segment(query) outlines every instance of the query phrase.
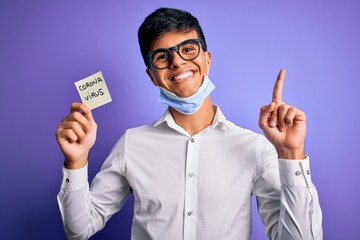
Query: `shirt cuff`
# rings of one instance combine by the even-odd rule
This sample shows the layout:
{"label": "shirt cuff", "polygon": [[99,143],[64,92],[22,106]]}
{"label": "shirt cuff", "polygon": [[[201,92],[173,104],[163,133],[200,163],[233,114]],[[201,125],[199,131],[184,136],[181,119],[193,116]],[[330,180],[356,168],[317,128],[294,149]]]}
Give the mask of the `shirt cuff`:
{"label": "shirt cuff", "polygon": [[281,184],[284,185],[291,187],[305,187],[309,188],[311,183],[310,165],[310,161],[308,156],[303,160],[291,160],[278,158],[279,165],[280,177]]}
{"label": "shirt cuff", "polygon": [[62,169],[62,182],[61,189],[64,191],[77,191],[82,189],[86,187],[88,183],[88,165],[87,163],[84,167],[79,169],[73,170],[68,169],[63,166]]}

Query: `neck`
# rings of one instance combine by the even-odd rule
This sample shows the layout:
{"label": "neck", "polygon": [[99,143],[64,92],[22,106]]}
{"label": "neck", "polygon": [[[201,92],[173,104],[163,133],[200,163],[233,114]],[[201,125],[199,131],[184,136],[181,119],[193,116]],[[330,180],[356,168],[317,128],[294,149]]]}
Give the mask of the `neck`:
{"label": "neck", "polygon": [[170,108],[170,111],[173,117],[175,122],[185,130],[191,136],[192,136],[200,132],[212,124],[215,113],[210,96],[208,96],[204,101],[202,105],[199,110],[195,113],[190,115],[186,115],[179,112],[172,108]]}

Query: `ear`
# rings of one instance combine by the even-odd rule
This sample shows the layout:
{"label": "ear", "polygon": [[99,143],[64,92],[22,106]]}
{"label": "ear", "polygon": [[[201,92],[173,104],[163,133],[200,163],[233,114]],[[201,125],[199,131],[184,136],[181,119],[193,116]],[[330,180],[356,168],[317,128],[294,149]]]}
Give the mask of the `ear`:
{"label": "ear", "polygon": [[210,51],[206,51],[208,52],[205,52],[206,61],[207,65],[207,75],[209,75],[209,73],[211,65],[212,56]]}
{"label": "ear", "polygon": [[148,68],[147,67],[146,72],[147,74],[154,85],[157,86],[157,84],[153,75],[150,69]]}
{"label": "ear", "polygon": [[208,51],[204,53],[206,54],[206,60],[210,67],[211,61],[211,53],[212,52]]}

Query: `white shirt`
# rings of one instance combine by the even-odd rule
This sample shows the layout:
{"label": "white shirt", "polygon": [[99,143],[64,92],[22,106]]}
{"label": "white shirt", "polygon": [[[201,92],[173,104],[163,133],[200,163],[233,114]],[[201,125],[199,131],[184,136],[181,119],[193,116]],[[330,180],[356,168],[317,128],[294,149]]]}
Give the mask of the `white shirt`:
{"label": "white shirt", "polygon": [[251,213],[251,197],[253,193],[257,198],[259,212],[269,239],[322,239],[322,215],[316,190],[312,183],[309,167],[309,158],[302,160],[288,160],[278,159],[273,145],[263,136],[237,126],[226,120],[218,106],[213,124],[194,136],[189,136],[187,132],[175,123],[168,110],[153,124],[127,130],[116,144],[89,188],[87,178],[87,165],[83,169],[73,170],[63,169],[63,179],[61,189],[58,195],[58,200],[66,232],[69,239],[86,239],[102,228],[110,217],[122,208],[129,194],[134,193],[134,212],[132,230],[132,240],[160,239],[169,240],[229,240],[250,239],[252,226]]}

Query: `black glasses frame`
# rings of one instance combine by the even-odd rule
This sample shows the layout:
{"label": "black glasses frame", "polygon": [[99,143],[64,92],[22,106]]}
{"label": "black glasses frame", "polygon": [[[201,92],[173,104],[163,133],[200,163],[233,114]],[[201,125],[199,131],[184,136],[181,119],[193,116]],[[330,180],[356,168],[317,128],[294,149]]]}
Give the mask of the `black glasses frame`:
{"label": "black glasses frame", "polygon": [[[154,67],[157,69],[164,69],[168,68],[171,64],[173,60],[173,51],[176,50],[176,51],[181,58],[187,61],[190,61],[195,59],[199,56],[200,52],[200,43],[202,48],[202,41],[199,39],[188,39],[177,45],[170,48],[162,48],[156,49],[148,53],[147,58],[148,62]],[[183,45],[190,43],[192,42],[194,42],[198,45],[199,49],[198,52],[194,58],[188,59],[184,58],[179,51],[179,48]],[[166,66],[161,68],[157,67],[153,62],[152,59],[153,55],[159,52],[161,52],[164,51],[168,52],[170,56],[170,60]]]}

